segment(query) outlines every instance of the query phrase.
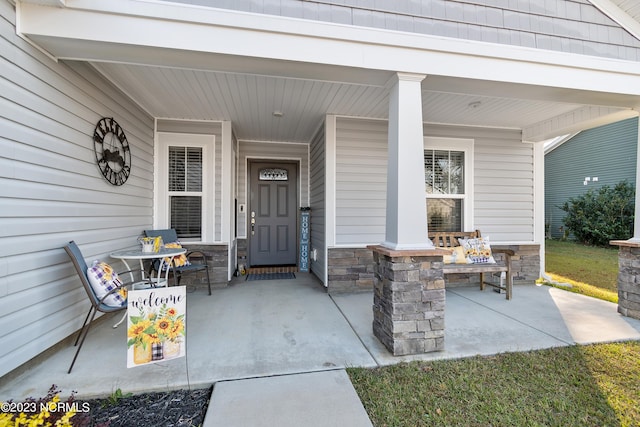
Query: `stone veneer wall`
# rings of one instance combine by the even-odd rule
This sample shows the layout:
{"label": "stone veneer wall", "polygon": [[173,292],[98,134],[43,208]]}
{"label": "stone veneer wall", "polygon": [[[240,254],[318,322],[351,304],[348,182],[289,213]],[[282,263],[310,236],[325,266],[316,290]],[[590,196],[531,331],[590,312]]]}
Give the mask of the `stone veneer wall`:
{"label": "stone veneer wall", "polygon": [[[197,251],[204,252],[209,269],[209,274],[212,288],[219,287],[226,287],[228,284],[228,245],[195,244],[187,243],[182,244],[188,252]],[[182,276],[181,285],[189,285],[202,286],[206,287],[206,275],[203,273],[193,273]]]}
{"label": "stone veneer wall", "polygon": [[[329,248],[328,253],[328,292],[334,294],[353,292],[369,291],[373,288],[374,270],[373,254],[370,249],[360,248]],[[540,246],[536,244],[524,245],[492,245],[498,248],[512,249],[516,253],[512,258],[512,269],[514,276],[514,284],[534,284],[540,275]],[[467,286],[479,283],[479,274],[473,274],[469,275],[457,274],[446,275],[446,287]],[[495,254],[496,261],[500,259],[500,255]]]}
{"label": "stone veneer wall", "polygon": [[640,244],[632,242],[622,241],[613,241],[612,244],[619,246],[619,253],[618,257],[619,265],[618,280],[617,284],[618,290],[618,312],[623,315],[631,318],[640,319]]}
{"label": "stone veneer wall", "polygon": [[335,294],[348,292],[369,291],[373,288],[374,282],[374,261],[371,249],[363,248],[330,248],[328,251],[328,292]]}

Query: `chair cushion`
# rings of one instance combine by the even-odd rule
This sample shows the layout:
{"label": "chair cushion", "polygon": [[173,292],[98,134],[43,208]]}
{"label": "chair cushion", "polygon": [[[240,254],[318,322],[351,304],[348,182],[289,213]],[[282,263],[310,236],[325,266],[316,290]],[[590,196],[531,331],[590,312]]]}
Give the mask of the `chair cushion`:
{"label": "chair cushion", "polygon": [[202,271],[208,269],[207,265],[203,264],[191,264],[180,267],[176,267],[175,269],[178,273],[179,272]]}
{"label": "chair cushion", "polygon": [[492,255],[489,238],[488,236],[471,239],[459,239],[460,244],[464,251],[467,261],[474,264],[495,264],[496,262]]}
{"label": "chair cushion", "polygon": [[468,262],[465,255],[464,250],[462,246],[458,246],[451,248],[440,248],[450,251],[452,255],[443,255],[443,262],[446,264],[467,264]]}
{"label": "chair cushion", "polygon": [[98,300],[102,299],[104,296],[114,289],[121,287],[121,289],[111,294],[104,299],[103,304],[112,307],[121,307],[127,304],[127,289],[123,285],[122,281],[110,265],[104,262],[94,261],[92,265],[87,271],[87,278]]}
{"label": "chair cushion", "polygon": [[[173,266],[178,267],[182,267],[192,265],[187,258],[186,254],[182,254],[173,258]],[[164,244],[165,248],[183,248],[179,242],[171,242]],[[165,258],[165,267],[172,260],[169,258]]]}

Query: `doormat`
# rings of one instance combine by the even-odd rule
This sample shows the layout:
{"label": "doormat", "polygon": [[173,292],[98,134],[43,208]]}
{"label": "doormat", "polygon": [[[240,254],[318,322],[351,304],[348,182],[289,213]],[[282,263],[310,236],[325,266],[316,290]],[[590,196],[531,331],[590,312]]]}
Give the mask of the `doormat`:
{"label": "doormat", "polygon": [[276,273],[252,273],[248,274],[246,280],[250,281],[255,280],[278,280],[291,279],[295,279],[295,274],[292,272],[278,272]]}
{"label": "doormat", "polygon": [[278,265],[276,266],[250,267],[248,269],[247,274],[266,273],[285,273],[292,272],[294,273],[298,271],[297,266],[293,265]]}

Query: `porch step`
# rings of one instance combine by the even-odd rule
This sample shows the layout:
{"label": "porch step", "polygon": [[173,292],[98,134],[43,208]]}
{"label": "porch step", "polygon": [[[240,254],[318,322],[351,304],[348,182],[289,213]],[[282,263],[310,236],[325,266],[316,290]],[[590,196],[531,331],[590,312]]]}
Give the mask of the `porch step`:
{"label": "porch step", "polygon": [[245,426],[314,427],[337,426],[362,427],[373,427],[370,420],[345,370],[333,370],[308,373],[217,382],[214,387],[209,406],[203,423],[203,427],[241,427]]}

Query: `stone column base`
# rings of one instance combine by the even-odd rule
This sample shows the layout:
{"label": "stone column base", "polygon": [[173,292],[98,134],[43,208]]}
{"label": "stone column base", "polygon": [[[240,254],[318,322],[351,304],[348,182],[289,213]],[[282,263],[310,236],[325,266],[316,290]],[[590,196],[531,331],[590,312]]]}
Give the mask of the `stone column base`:
{"label": "stone column base", "polygon": [[618,289],[618,312],[623,315],[631,318],[640,319],[640,242],[624,241],[612,241],[611,244],[619,246],[619,264],[618,281],[617,285]]}
{"label": "stone column base", "polygon": [[444,321],[445,299],[445,283],[442,270],[443,251],[436,249],[394,251],[381,246],[370,246],[374,259],[374,313],[373,330],[374,334],[394,356],[426,353],[444,350],[445,325]]}

